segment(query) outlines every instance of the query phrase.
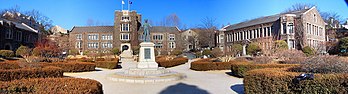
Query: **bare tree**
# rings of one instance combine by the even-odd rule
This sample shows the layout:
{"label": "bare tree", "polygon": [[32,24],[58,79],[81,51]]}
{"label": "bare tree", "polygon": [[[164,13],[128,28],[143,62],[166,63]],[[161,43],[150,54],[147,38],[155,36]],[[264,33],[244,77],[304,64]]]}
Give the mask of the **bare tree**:
{"label": "bare tree", "polygon": [[305,8],[310,8],[314,6],[315,6],[315,5],[307,3],[297,3],[293,5],[289,8],[284,11],[285,12],[297,11],[307,9]]}
{"label": "bare tree", "polygon": [[180,19],[175,13],[173,14],[168,15],[165,19],[166,23],[165,21],[166,26],[175,26],[179,27],[181,24]]}
{"label": "bare tree", "polygon": [[199,42],[199,46],[204,47],[213,47],[214,45],[215,31],[217,30],[217,26],[216,19],[208,17],[205,18],[201,20],[201,24],[199,24],[200,29],[201,28],[199,32],[197,33]]}
{"label": "bare tree", "polygon": [[30,16],[37,22],[39,22],[43,27],[42,29],[46,30],[50,29],[53,25],[52,26],[53,21],[51,20],[50,19],[50,18],[41,13],[40,12],[40,11],[34,9],[29,11],[24,12],[25,15]]}
{"label": "bare tree", "polygon": [[20,7],[17,5],[16,5],[12,7],[7,9],[4,9],[0,11],[1,15],[1,16],[8,11],[9,12],[13,13],[20,12]]}

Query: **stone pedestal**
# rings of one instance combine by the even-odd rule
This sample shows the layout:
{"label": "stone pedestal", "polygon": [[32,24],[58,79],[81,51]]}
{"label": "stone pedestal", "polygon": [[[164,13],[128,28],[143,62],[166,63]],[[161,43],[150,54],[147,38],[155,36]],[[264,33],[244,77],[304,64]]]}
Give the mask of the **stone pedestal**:
{"label": "stone pedestal", "polygon": [[245,44],[241,47],[243,47],[242,52],[242,56],[246,56],[246,44]]}
{"label": "stone pedestal", "polygon": [[137,68],[153,68],[157,69],[158,68],[158,64],[156,63],[155,58],[154,46],[155,44],[151,42],[143,42],[141,43],[140,44],[139,60],[138,66],[137,64]]}

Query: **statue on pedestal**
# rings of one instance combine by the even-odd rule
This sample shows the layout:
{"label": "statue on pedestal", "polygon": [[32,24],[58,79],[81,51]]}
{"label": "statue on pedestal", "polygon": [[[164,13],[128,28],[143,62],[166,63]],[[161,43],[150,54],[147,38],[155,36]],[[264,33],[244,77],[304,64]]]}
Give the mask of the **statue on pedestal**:
{"label": "statue on pedestal", "polygon": [[145,19],[145,23],[143,25],[144,30],[143,34],[144,42],[150,42],[150,34],[149,27],[151,27],[151,25],[149,24],[147,19]]}

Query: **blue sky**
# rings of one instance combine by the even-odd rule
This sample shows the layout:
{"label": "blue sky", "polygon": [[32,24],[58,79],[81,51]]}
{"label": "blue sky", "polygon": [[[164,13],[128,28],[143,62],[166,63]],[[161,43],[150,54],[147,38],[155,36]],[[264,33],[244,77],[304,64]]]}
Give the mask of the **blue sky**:
{"label": "blue sky", "polygon": [[[166,16],[174,13],[178,15],[182,23],[187,25],[188,28],[196,26],[201,23],[201,19],[206,18],[204,17],[216,18],[216,21],[219,26],[229,24],[227,23],[233,24],[250,19],[256,18],[258,17],[276,14],[282,12],[293,4],[300,3],[308,3],[316,5],[321,11],[332,12],[336,12],[344,19],[348,18],[348,8],[344,0],[237,0],[168,0],[130,0],[134,3],[131,6],[131,10],[135,10],[143,16],[143,19],[151,19],[154,23],[161,21]],[[0,9],[10,8],[17,5],[21,7],[21,11],[34,9],[38,10],[53,20],[53,24],[61,26],[66,29],[70,29],[74,26],[85,26],[88,19],[92,19],[96,22],[97,21],[105,25],[113,25],[114,11],[121,9],[121,0],[0,0]]]}

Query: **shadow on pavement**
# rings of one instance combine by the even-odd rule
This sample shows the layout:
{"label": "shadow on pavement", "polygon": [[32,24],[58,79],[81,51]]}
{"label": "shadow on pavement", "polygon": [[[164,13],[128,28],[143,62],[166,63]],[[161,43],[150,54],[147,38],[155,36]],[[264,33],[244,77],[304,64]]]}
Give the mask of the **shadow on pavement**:
{"label": "shadow on pavement", "polygon": [[231,72],[225,72],[226,75],[227,73],[227,75],[239,78],[243,78],[235,75]]}
{"label": "shadow on pavement", "polygon": [[178,83],[178,84],[167,87],[166,89],[160,92],[160,94],[209,94],[208,91],[201,89],[194,85],[190,85],[183,83]]}
{"label": "shadow on pavement", "polygon": [[244,94],[244,85],[242,84],[237,84],[233,85],[230,87],[231,89],[239,94]]}

